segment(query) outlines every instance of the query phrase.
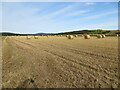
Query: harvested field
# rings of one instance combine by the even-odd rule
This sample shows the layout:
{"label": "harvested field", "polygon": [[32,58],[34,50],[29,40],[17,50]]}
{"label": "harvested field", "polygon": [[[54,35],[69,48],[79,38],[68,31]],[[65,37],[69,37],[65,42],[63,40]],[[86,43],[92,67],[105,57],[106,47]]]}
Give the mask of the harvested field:
{"label": "harvested field", "polygon": [[65,37],[49,36],[49,39],[45,36],[39,36],[39,39],[36,39],[32,38],[29,40],[26,39],[26,36],[14,36],[12,37],[8,36],[3,41],[3,48],[2,46],[3,54],[3,75],[2,73],[3,88],[18,88],[16,87],[33,88],[37,87],[40,88],[111,88],[109,87],[117,88],[118,82],[118,38],[116,37],[108,37],[100,39],[99,39],[95,37],[91,37],[91,39],[84,39],[84,37],[82,37],[74,38],[73,40],[69,40],[69,39]]}

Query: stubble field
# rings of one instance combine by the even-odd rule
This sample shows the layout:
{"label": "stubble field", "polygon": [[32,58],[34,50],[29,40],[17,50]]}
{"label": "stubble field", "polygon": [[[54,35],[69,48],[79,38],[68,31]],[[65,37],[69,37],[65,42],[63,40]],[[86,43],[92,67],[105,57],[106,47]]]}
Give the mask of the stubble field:
{"label": "stubble field", "polygon": [[99,39],[95,37],[93,37],[90,39],[85,39],[82,37],[77,37],[73,39],[68,39],[65,37],[52,36],[48,37],[44,36],[39,36],[39,39],[33,39],[35,38],[28,39],[27,40],[25,36],[7,36],[2,42],[2,55],[3,53],[2,60],[3,58],[2,67],[2,78],[3,88],[35,88],[112,88],[117,88],[118,82],[118,38],[116,37],[108,37]]}

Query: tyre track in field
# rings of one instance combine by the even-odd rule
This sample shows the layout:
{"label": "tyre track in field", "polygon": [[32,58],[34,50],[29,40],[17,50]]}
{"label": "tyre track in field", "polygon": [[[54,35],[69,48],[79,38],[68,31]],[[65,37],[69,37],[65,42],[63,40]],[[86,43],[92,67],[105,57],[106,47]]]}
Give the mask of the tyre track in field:
{"label": "tyre track in field", "polygon": [[[64,68],[63,67],[63,71],[64,73],[64,69],[68,74],[69,72],[70,71]],[[48,52],[45,50],[41,50],[49,54],[53,55],[54,54]],[[65,59],[66,58],[62,58],[58,56],[54,55],[55,56],[61,58],[61,59]],[[59,74],[57,72],[55,75],[59,76]],[[28,45],[30,44],[23,43],[22,44]],[[72,75],[75,77],[76,79],[76,75]],[[33,48],[37,50],[34,51],[38,51],[36,48]],[[83,76],[85,75],[81,74],[83,78]],[[63,81],[65,80],[60,79]],[[53,72],[55,70],[51,71]],[[21,43],[20,41],[19,43]],[[65,79],[64,77],[63,79]],[[74,82],[70,82],[72,83]],[[75,84],[71,84],[73,85]],[[66,60],[64,60],[64,61],[65,61]],[[73,68],[73,67],[72,66],[72,68]],[[75,68],[76,68],[76,67],[75,66]],[[73,72],[73,71],[72,70],[72,72]],[[54,73],[55,73],[56,72],[54,72]],[[85,79],[85,78],[84,77],[84,79]]]}
{"label": "tyre track in field", "polygon": [[32,48],[37,48],[33,45],[28,43],[15,39],[14,40],[16,41],[24,44],[27,45]]}
{"label": "tyre track in field", "polygon": [[[59,55],[50,51],[49,51],[43,47],[44,48],[43,51],[44,51],[51,54],[59,57],[65,60],[66,60],[76,63],[77,64],[79,63],[75,61],[68,58],[64,56]],[[88,67],[96,71],[97,71],[99,70],[95,68],[87,65],[85,65],[82,63],[79,64],[83,66],[84,66],[88,68]],[[34,47],[34,50],[35,48],[36,47],[31,44],[26,43],[22,41],[16,40],[17,41],[24,44],[29,45],[33,47]],[[44,45],[42,45],[43,44],[41,43],[38,44],[41,44],[41,47],[42,46],[46,46]]]}
{"label": "tyre track in field", "polygon": [[[74,59],[73,60],[71,60],[71,58],[68,58],[64,56],[60,56],[59,54],[56,54],[57,53],[51,52],[50,50],[46,49],[47,52],[60,56],[60,57],[63,57],[66,58],[67,60],[70,60],[74,62],[79,63],[80,62],[74,61]],[[102,67],[99,67],[99,69],[94,68],[94,70],[96,70],[97,71],[98,70],[99,71],[100,70],[100,71],[104,71],[107,75],[111,74],[111,72],[108,71],[108,70],[106,70],[105,69],[103,70]],[[74,53],[72,50],[74,49],[71,50],[71,53]],[[52,47],[55,47],[55,45],[52,45]],[[112,63],[116,63],[113,60]],[[91,65],[87,65],[89,68]],[[81,62],[81,65],[84,64]],[[91,67],[92,70],[93,68]],[[58,48],[57,46],[56,48]],[[65,50],[65,47],[64,50]],[[77,53],[77,54],[79,54]],[[68,49],[69,49],[69,48]],[[67,49],[66,50],[67,50]],[[69,51],[69,50],[68,50]],[[81,53],[80,53],[81,54]],[[111,61],[110,62],[111,62]]]}
{"label": "tyre track in field", "polygon": [[[48,53],[48,55],[50,54],[51,55],[55,56],[55,57],[58,57],[61,58],[61,60],[65,61],[67,63],[66,61],[74,62],[75,64],[78,64],[78,62],[74,61],[74,60],[62,55],[59,55],[59,53],[58,54],[53,51],[51,51],[51,49],[50,48],[54,48],[55,49],[54,47],[55,47],[54,45],[51,46],[51,45],[48,44],[47,45],[42,43],[37,43],[37,41],[35,41],[34,42],[32,41],[32,42],[25,42],[25,41],[17,40],[14,37],[13,42],[15,40],[15,42],[14,43],[16,44],[16,42],[18,42],[18,44],[16,46],[19,45],[19,47],[21,47],[21,50],[23,48],[24,45],[26,45],[27,47],[32,48],[30,50],[28,50],[28,53],[33,52],[31,50],[33,50],[33,51],[42,52],[42,51]],[[98,69],[96,69],[96,68],[94,69],[94,67],[89,67],[89,65],[86,66],[86,65],[83,64],[83,63],[81,63],[82,65],[80,65],[87,68],[91,68],[91,69],[96,71],[96,70],[98,71]],[[19,43],[25,44],[22,46],[19,45]],[[73,66],[69,68],[76,68],[77,69],[75,66]],[[30,54],[34,56],[36,56],[34,54]],[[40,48],[37,48],[37,47],[40,46]],[[58,50],[62,48],[59,48]],[[87,71],[84,71],[84,72],[87,72]],[[56,73],[57,75],[60,75]],[[57,49],[58,47],[56,47]],[[25,47],[24,49],[26,49]],[[35,49],[35,50],[32,49]],[[39,45],[37,46],[37,45]],[[72,52],[72,53],[74,53]],[[92,66],[90,65],[90,66]],[[53,69],[51,68],[51,69]],[[67,69],[66,70],[67,71]],[[76,75],[74,74],[74,75]],[[75,77],[77,77],[75,76]],[[27,41],[27,40],[26,41]],[[32,44],[31,43],[32,43]],[[50,43],[51,44],[51,43]],[[47,47],[47,48],[46,48]],[[69,50],[68,51],[69,51]],[[39,55],[38,55],[39,56]],[[78,68],[79,69],[79,68]],[[93,69],[92,69],[93,68]],[[69,72],[69,71],[68,71]],[[109,78],[109,77],[108,78]]]}
{"label": "tyre track in field", "polygon": [[[107,79],[113,80],[113,79],[109,77],[109,74],[114,74],[105,69],[103,71],[102,67],[100,67],[100,71],[102,71],[106,73],[107,75]],[[50,51],[52,52],[48,51],[51,49],[46,49],[46,51],[55,55],[59,55],[58,56],[63,58],[63,54],[61,57],[59,54],[55,54],[57,53]],[[49,46],[53,46],[54,49],[54,45],[49,45]],[[43,46],[44,46],[46,45],[42,45],[42,43],[39,43]],[[70,60],[69,58],[68,61]],[[52,47],[48,47],[50,48]],[[59,46],[59,45],[58,44],[58,46]],[[46,47],[47,47],[48,46],[46,46]],[[57,48],[58,48],[58,47],[57,46]],[[116,77],[116,79],[117,79],[117,78]]]}
{"label": "tyre track in field", "polygon": [[[71,60],[63,56],[65,56],[58,55],[47,50],[47,49],[44,49],[43,48],[41,49],[42,51],[46,52],[55,56],[56,56],[66,60],[67,59],[68,61],[71,61],[75,63],[78,63],[73,60]],[[29,44],[22,41],[16,40],[16,39],[14,39],[16,41],[20,43],[25,44],[25,45],[28,45],[28,47],[31,47],[37,50],[37,51],[40,51],[37,48],[37,47],[29,43]],[[15,44],[18,45],[19,47],[24,48],[18,44],[17,44],[14,42]],[[86,66],[81,64],[82,66]],[[96,69],[93,68],[95,71]],[[92,67],[91,68],[92,69]],[[43,49],[43,50],[42,49]],[[29,52],[29,51],[28,51]],[[89,66],[88,67],[89,67]]]}
{"label": "tyre track in field", "polygon": [[[71,48],[68,48],[69,46],[66,46],[66,48],[64,48],[64,46],[61,45],[62,46],[62,49],[66,50],[66,51],[70,51],[71,53],[75,53],[78,54],[77,52],[73,52],[74,50],[73,48],[71,51],[69,49],[71,49]],[[113,64],[117,64],[117,62],[115,61],[113,59],[109,61],[109,59],[107,61],[111,62],[111,64],[113,63]],[[104,70],[105,72],[109,72],[109,75],[111,73],[113,74],[114,73],[106,69]],[[56,45],[56,46],[53,44],[51,46],[56,47],[56,48],[60,48],[55,46],[56,46],[60,46],[60,45]],[[99,65],[99,66],[96,66],[102,69],[102,67]],[[84,55],[84,53],[78,53]],[[107,58],[106,59],[105,58],[103,60],[105,60],[106,61]],[[68,49],[66,49],[67,47]],[[92,58],[89,58],[92,59]],[[88,56],[88,55],[87,55]],[[90,57],[91,57],[91,56]],[[100,57],[99,58],[100,58]],[[96,63],[97,64],[97,63]]]}
{"label": "tyre track in field", "polygon": [[[22,44],[19,45],[20,42],[16,41],[19,42],[17,44],[15,40],[14,40],[10,38],[6,38],[9,39],[9,43],[7,39],[7,42],[5,43],[9,44],[16,49],[19,49],[17,50],[21,49],[21,50],[26,52],[32,55],[30,56],[33,56],[34,55],[31,50],[32,49],[28,50],[28,48],[24,48],[26,47],[23,48],[22,46],[19,46]],[[31,46],[27,44],[27,47],[28,45],[31,49]],[[9,52],[11,55],[15,55],[13,54],[12,54]],[[9,78],[9,74],[8,72],[8,76]],[[14,68],[13,66],[11,69]],[[16,70],[15,73],[17,73]],[[11,62],[13,63],[12,60]],[[21,68],[23,69],[22,66]],[[21,69],[16,69],[19,70]],[[28,76],[29,78],[29,73]],[[17,67],[19,67],[18,65]],[[27,69],[29,69],[28,67]],[[12,78],[11,76],[10,78]],[[32,76],[31,78],[33,78]],[[32,48],[33,50],[33,47]],[[9,59],[10,59],[10,58],[9,57]],[[14,61],[14,58],[13,59]],[[10,61],[9,60],[9,62],[10,62]],[[21,61],[20,60],[20,62],[21,62]],[[14,65],[15,65],[15,64],[14,63]],[[21,72],[21,71],[20,70],[20,72]],[[14,72],[13,71],[13,73],[14,73]],[[13,77],[14,77],[14,76],[13,75]],[[23,80],[24,80],[24,79],[23,78]]]}
{"label": "tyre track in field", "polygon": [[[102,55],[97,53],[91,52],[90,51],[86,51],[86,50],[81,50],[74,47],[69,47],[69,46],[67,46],[65,47],[65,46],[60,45],[60,48],[61,48],[67,51],[73,52],[72,53],[76,53],[76,54],[86,54],[94,57],[95,56],[95,57],[100,57],[100,58],[109,59],[109,60],[114,62],[115,59],[117,62],[118,58],[112,58],[106,55]],[[53,47],[59,48],[59,47],[57,47],[57,45],[54,45],[54,44],[51,45]],[[39,43],[40,45],[41,43]],[[58,45],[59,46],[59,45]]]}
{"label": "tyre track in field", "polygon": [[[45,45],[47,44],[36,42],[32,42],[35,43],[36,43],[42,46],[45,46],[48,47],[49,45],[51,49],[54,48],[56,48],[56,51],[58,49],[62,50],[60,49],[64,49],[64,50],[75,54],[82,55],[86,55],[87,53],[87,55],[95,57],[95,56],[101,58],[105,58],[103,60],[107,59],[110,60],[111,63],[117,63],[111,58],[106,57],[96,54],[92,53],[92,56],[90,51],[90,54],[89,52],[85,52],[85,49],[84,51],[82,50],[77,50],[77,51],[81,51],[80,52],[76,52],[76,51],[75,49],[71,48],[70,49],[67,45],[65,49],[65,47],[61,45],[62,46],[58,45],[50,44],[50,46],[48,42],[47,46]],[[46,49],[49,50],[50,50],[50,49]],[[57,46],[61,46],[59,47]],[[42,47],[44,48],[46,47]]]}
{"label": "tyre track in field", "polygon": [[[15,46],[17,46],[17,48],[19,48],[23,50],[22,48],[23,48],[21,45],[21,44],[19,45],[19,43],[21,43],[20,41],[19,43],[16,44],[16,41],[14,41],[12,40],[12,44],[15,44]],[[29,44],[22,43],[22,44],[26,45],[31,48],[31,45],[29,46]],[[56,73],[55,75],[59,76],[59,74]],[[68,73],[69,71],[66,70]],[[31,52],[31,49],[29,53]],[[18,42],[18,41],[17,41]],[[20,47],[21,47],[21,48]],[[33,49],[33,48],[32,49]],[[36,50],[35,51],[36,51]],[[45,52],[45,51],[44,51]],[[50,54],[51,54],[51,53]],[[52,54],[53,55],[53,54]],[[64,70],[65,70],[65,69]],[[75,76],[76,77],[76,76]],[[63,78],[64,79],[64,78]],[[61,79],[62,80],[62,79]],[[72,82],[71,83],[72,83]],[[73,84],[74,85],[74,84]]]}
{"label": "tyre track in field", "polygon": [[[104,53],[105,54],[107,55],[98,54],[102,52],[98,52],[99,50],[96,52],[97,51],[93,52],[95,51],[91,52],[88,51],[86,52],[85,53],[89,53],[92,54],[97,53],[97,55],[95,54],[97,56],[102,56],[104,58],[105,56],[105,58],[118,59],[117,55],[115,58],[116,52],[115,52],[112,54],[111,52],[109,56],[109,53],[106,53],[108,54]],[[87,45],[87,47],[91,49],[92,48],[97,48],[101,50],[102,48],[102,50],[107,49],[107,52],[109,52],[113,51],[114,50],[112,49],[117,50],[117,48],[110,47],[112,48],[108,47],[96,46]],[[78,48],[74,47],[70,45],[65,45],[67,44],[60,43],[62,45],[67,46],[65,47],[70,47],[77,50]],[[87,50],[83,50],[82,50],[84,54],[84,52],[85,51]],[[54,42],[55,44],[59,44],[58,43]],[[79,48],[79,51],[81,49],[83,48]],[[84,44],[81,46],[84,47]],[[113,57],[109,57],[111,56],[115,56]],[[79,44],[81,43],[76,43]],[[60,45],[58,45],[58,46],[59,46]],[[63,46],[63,48],[64,48],[64,47]]]}
{"label": "tyre track in field", "polygon": [[[59,57],[62,58],[63,58],[64,61],[67,61],[65,60],[73,62],[76,64],[78,64],[84,67],[89,68],[98,72],[103,72],[107,74],[107,75],[112,74],[110,72],[104,69],[104,70],[101,68],[97,68],[90,65],[85,64],[81,62],[77,62],[73,60],[75,59],[71,59],[64,56],[59,55],[50,51],[46,50],[43,50],[49,53]],[[108,78],[110,78],[109,76]],[[73,65],[73,67],[74,67],[74,66]],[[75,66],[75,68],[76,68],[76,67]]]}
{"label": "tyre track in field", "polygon": [[[55,56],[61,58],[62,59],[67,59],[60,56],[54,54],[46,51],[47,50],[42,50],[45,52]],[[69,72],[67,69],[63,68],[65,70],[68,72]],[[82,77],[85,79],[83,74],[82,73]],[[29,45],[29,44],[22,43],[22,44]],[[56,73],[58,77],[60,75]],[[73,76],[76,78],[76,75]],[[21,43],[20,41],[19,43]],[[65,61],[67,60],[63,60]],[[70,61],[69,59],[68,61]],[[70,82],[72,83],[74,82]],[[73,67],[72,66],[72,68],[73,68]],[[76,68],[76,67],[75,66],[75,68]],[[75,84],[73,84],[73,85],[74,85]]]}
{"label": "tyre track in field", "polygon": [[[48,49],[45,49],[43,51],[53,54],[53,55],[55,55],[64,59],[70,60],[70,59],[64,56],[57,55],[58,54],[48,51]],[[29,44],[22,41],[16,40],[16,41],[19,41],[19,42],[27,45],[29,45],[33,47],[36,48],[37,47],[31,44]],[[46,46],[46,44],[42,45],[43,43],[37,43],[40,44],[41,46],[45,46],[48,47],[50,45]],[[86,53],[90,55],[92,55],[86,52],[83,51],[80,51],[81,53]],[[98,69],[96,69],[91,67],[91,69],[93,69],[97,71]],[[70,61],[73,61],[74,63],[79,63],[73,60]],[[52,45],[53,48],[56,47],[55,45]],[[42,47],[42,48],[45,48],[45,47]],[[74,50],[74,49],[71,49],[71,50]],[[87,67],[90,67],[90,66],[87,66]],[[71,51],[73,53],[72,51]],[[35,42],[34,42],[35,43]],[[58,48],[58,47],[57,48]],[[65,48],[64,48],[65,49]],[[68,49],[69,49],[69,48]],[[68,50],[69,51],[69,50]],[[75,50],[76,51],[76,50]],[[77,53],[78,54],[78,53]],[[96,56],[96,55],[95,55]],[[82,64],[81,64],[82,65]],[[84,65],[83,66],[84,66]]]}
{"label": "tyre track in field", "polygon": [[[63,59],[61,60],[65,60],[70,61],[83,66],[89,68],[94,69],[92,70],[104,72],[108,75],[112,73],[108,72],[110,71],[104,70],[101,68],[97,69],[94,67],[90,65],[82,64],[84,63],[77,62],[71,59],[61,55],[59,55],[53,52],[48,50],[49,49],[45,49],[45,46],[45,45],[43,45],[42,43],[38,43],[42,45],[40,46],[44,46],[44,47],[41,48],[44,48],[43,52],[44,51],[48,53],[52,54],[61,58]],[[24,45],[25,43],[23,41]],[[26,44],[26,45],[30,45],[28,44]],[[47,45],[46,47],[48,47]],[[34,41],[34,43],[35,43],[35,42]],[[35,47],[35,46],[34,45],[34,47]]]}
{"label": "tyre track in field", "polygon": [[[74,50],[74,53],[79,54],[86,54],[91,56],[100,57],[102,58],[112,60],[110,61],[114,60],[118,61],[118,57],[110,57],[110,55],[103,55],[96,52],[92,52],[84,50],[81,50],[77,48],[70,45],[67,45],[62,43],[58,44],[59,43],[53,42],[56,44],[52,44],[51,42],[51,46],[58,48],[60,48],[56,46],[61,46],[59,47],[68,51],[73,52]],[[47,44],[37,42],[33,42],[36,43],[42,44],[46,45]],[[107,50],[109,50],[113,48],[108,48],[107,46]],[[114,56],[116,54],[111,54],[111,56]],[[101,48],[106,48],[104,47],[98,47]],[[92,46],[87,46],[90,47],[94,47]],[[46,41],[45,43],[47,43]],[[48,42],[48,44],[49,44],[49,43]],[[63,45],[64,45],[64,46],[63,47]],[[76,51],[77,51],[77,52],[76,53]],[[105,53],[104,52],[104,54],[105,54]]]}
{"label": "tyre track in field", "polygon": [[[60,55],[53,52],[50,52],[50,49],[46,49],[46,51],[55,55],[58,55],[59,57],[67,59],[69,61],[70,60],[74,62],[76,62],[76,64],[80,62],[77,62],[73,60],[71,60],[71,59],[64,56],[62,55],[61,57]],[[103,71],[102,67],[98,67],[100,68],[96,70],[96,68],[93,69],[97,71],[98,70],[99,70],[103,72],[105,72],[109,77],[109,73],[110,74],[112,73],[110,72],[109,71],[104,69]],[[38,43],[41,44],[41,46],[44,46],[49,47],[45,45],[47,44],[42,45],[44,43]],[[49,45],[52,46],[48,48],[54,47],[53,48],[56,46],[54,45]],[[87,65],[87,67],[90,67],[92,65]],[[55,48],[58,49],[58,47]],[[71,52],[73,53],[72,50]],[[81,65],[83,64],[82,62]],[[92,66],[91,69],[93,68]],[[68,47],[68,49],[69,49],[69,48]],[[113,62],[114,64],[114,61]]]}
{"label": "tyre track in field", "polygon": [[[21,43],[27,45],[28,47],[31,47],[32,46],[33,47],[33,45],[31,45],[29,46],[29,44],[27,44],[20,41],[19,43]],[[49,54],[53,55],[53,54],[49,53],[44,50],[41,50]],[[67,70],[67,69],[63,68],[64,70],[66,70],[67,73],[69,73],[69,70]],[[38,51],[34,46],[34,49],[36,49],[35,51]],[[59,76],[59,74],[56,73],[57,76]],[[19,44],[17,44],[20,47],[20,45]],[[15,40],[15,41],[18,41],[18,40]],[[22,47],[21,47],[22,48]],[[33,48],[32,49],[33,49]],[[29,52],[30,53],[30,52]],[[64,72],[64,71],[63,71]]]}
{"label": "tyre track in field", "polygon": [[[115,59],[117,62],[118,58],[119,57],[116,58],[112,58],[106,55],[103,55],[95,53],[88,51],[82,50],[78,50],[77,48],[69,46],[64,47],[63,45],[63,48],[61,44],[60,47],[62,47],[64,50],[69,51],[73,53],[73,52],[77,54],[85,54],[95,57],[93,56],[98,57],[111,60],[112,62],[113,60],[113,64]],[[17,41],[25,44],[30,45],[30,46],[35,48],[35,46],[31,44],[26,43],[22,41],[21,41],[14,39]],[[57,45],[52,44],[51,46],[53,47],[60,48],[56,46]],[[44,43],[35,42],[31,41],[34,43],[42,44]],[[46,45],[45,43],[44,45]],[[42,46],[42,45],[41,44],[41,46]],[[70,47],[71,47],[71,48],[70,49]]]}
{"label": "tyre track in field", "polygon": [[[103,55],[96,52],[92,52],[84,50],[81,50],[77,48],[70,45],[66,45],[62,43],[60,43],[60,44],[53,42],[56,44],[58,44],[58,46],[59,46],[68,51],[68,50],[72,52],[75,51],[74,53],[79,54],[84,54],[82,53],[92,56],[101,57],[107,59],[114,60],[118,60],[118,57],[114,57],[114,58],[107,55]],[[56,45],[52,44],[52,46],[56,47],[57,45]],[[106,48],[104,47],[98,47],[101,48]],[[108,50],[112,48],[107,48]],[[87,46],[90,47],[94,47],[92,46]],[[111,55],[114,56],[114,55],[115,54]],[[63,45],[64,45],[64,46],[63,47]],[[59,47],[57,47],[57,48],[58,48]],[[77,52],[76,53],[76,51],[77,51]]]}

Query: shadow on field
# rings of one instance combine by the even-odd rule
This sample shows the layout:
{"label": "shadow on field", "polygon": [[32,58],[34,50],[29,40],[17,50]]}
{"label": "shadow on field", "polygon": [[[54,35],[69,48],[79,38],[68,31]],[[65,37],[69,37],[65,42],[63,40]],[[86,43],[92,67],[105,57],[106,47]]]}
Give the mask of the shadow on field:
{"label": "shadow on field", "polygon": [[[20,84],[17,88],[18,89],[24,88],[28,89],[26,88],[31,88],[31,87],[34,88],[36,89],[34,90],[38,90],[39,87],[38,87],[33,79],[28,79],[26,80]],[[29,87],[29,86],[30,86],[30,87]]]}

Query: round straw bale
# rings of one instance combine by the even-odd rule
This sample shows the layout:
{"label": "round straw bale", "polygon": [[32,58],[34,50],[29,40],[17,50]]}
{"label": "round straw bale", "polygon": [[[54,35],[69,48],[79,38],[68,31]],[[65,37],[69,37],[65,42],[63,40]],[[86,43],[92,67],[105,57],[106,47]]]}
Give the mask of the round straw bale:
{"label": "round straw bale", "polygon": [[117,37],[119,37],[119,34],[117,34]]}
{"label": "round straw bale", "polygon": [[67,38],[69,35],[66,35]]}
{"label": "round straw bale", "polygon": [[97,35],[97,38],[102,38],[102,35]]}
{"label": "round straw bale", "polygon": [[76,38],[78,35],[75,35]]}
{"label": "round straw bale", "polygon": [[90,35],[84,35],[85,40],[86,39],[90,39]]}
{"label": "round straw bale", "polygon": [[102,38],[105,38],[105,35],[102,35]]}
{"label": "round straw bale", "polygon": [[34,36],[35,39],[38,39],[38,36]]}
{"label": "round straw bale", "polygon": [[73,35],[69,35],[68,38],[69,39],[73,39],[75,37]]}
{"label": "round straw bale", "polygon": [[31,37],[30,36],[26,36],[26,39],[31,39]]}

